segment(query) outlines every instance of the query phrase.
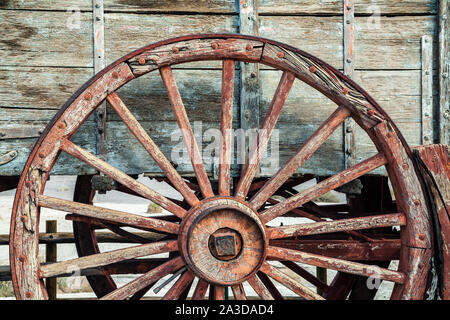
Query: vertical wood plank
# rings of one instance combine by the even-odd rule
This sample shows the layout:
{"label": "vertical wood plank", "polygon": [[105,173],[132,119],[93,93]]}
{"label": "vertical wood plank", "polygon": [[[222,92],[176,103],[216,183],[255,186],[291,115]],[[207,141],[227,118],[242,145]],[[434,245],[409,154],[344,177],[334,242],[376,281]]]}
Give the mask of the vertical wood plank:
{"label": "vertical wood plank", "polygon": [[421,55],[422,59],[421,76],[421,99],[422,115],[421,119],[422,137],[421,135],[423,145],[431,144],[433,141],[433,118],[432,116],[433,112],[432,107],[433,109],[433,58],[432,37],[428,35],[421,37]]}
{"label": "vertical wood plank", "polygon": [[448,47],[449,43],[448,37],[450,32],[448,19],[449,11],[449,0],[440,0],[439,3],[439,92],[440,96],[439,101],[440,110],[439,114],[440,126],[440,143],[448,145],[450,141],[449,122],[450,115],[449,104],[450,104],[449,65],[450,56]]}
{"label": "vertical wood plank", "polygon": [[[344,39],[343,40],[344,74],[350,78],[353,78],[354,68],[354,0],[343,0],[343,35]],[[355,135],[355,121],[349,116],[344,123],[344,153],[345,169],[356,164]]]}
{"label": "vertical wood plank", "polygon": [[[240,120],[241,128],[246,132],[250,129],[258,129],[259,127],[260,88],[259,65],[255,63],[251,63],[241,62],[240,66],[241,68],[240,103]],[[242,34],[259,36],[258,5],[258,0],[239,0],[239,15],[240,23],[239,32]],[[259,174],[259,169],[256,175],[257,177]]]}
{"label": "vertical wood plank", "polygon": [[[57,300],[57,277],[53,278],[46,278],[46,287],[48,295],[49,300]],[[46,263],[52,263],[57,262],[57,243],[47,243],[46,246]],[[47,220],[46,223],[46,233],[51,234],[56,234],[57,230],[57,220]]]}
{"label": "vertical wood plank", "polygon": [[[104,13],[103,0],[93,0],[93,30],[94,52],[94,72],[95,74],[104,69],[105,65],[104,33]],[[100,159],[106,161],[107,148],[106,141],[106,102],[104,102],[95,110],[96,132],[96,153]]]}

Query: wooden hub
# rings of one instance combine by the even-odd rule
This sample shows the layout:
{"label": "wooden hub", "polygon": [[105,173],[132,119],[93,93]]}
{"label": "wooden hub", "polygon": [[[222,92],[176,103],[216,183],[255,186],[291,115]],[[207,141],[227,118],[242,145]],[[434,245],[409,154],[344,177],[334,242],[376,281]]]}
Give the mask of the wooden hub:
{"label": "wooden hub", "polygon": [[258,271],[265,259],[266,253],[266,232],[263,224],[253,209],[242,203],[230,198],[214,198],[203,201],[201,205],[193,209],[183,221],[180,227],[179,245],[183,258],[190,269],[199,277],[209,282],[224,285],[231,285],[240,283],[246,280]]}

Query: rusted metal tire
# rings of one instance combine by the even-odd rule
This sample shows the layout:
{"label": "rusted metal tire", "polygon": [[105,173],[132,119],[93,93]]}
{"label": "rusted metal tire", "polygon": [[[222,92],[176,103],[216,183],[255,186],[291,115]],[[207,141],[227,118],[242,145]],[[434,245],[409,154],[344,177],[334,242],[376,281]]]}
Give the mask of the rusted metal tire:
{"label": "rusted metal tire", "polygon": [[[226,287],[230,286],[236,299],[246,299],[243,282],[248,282],[262,299],[281,298],[271,280],[277,281],[301,297],[308,299],[333,298],[329,290],[338,290],[339,286],[323,286],[325,292],[319,295],[269,261],[279,261],[294,272],[315,282],[297,263],[302,263],[339,271],[339,275],[352,274],[395,282],[391,299],[422,299],[426,288],[432,248],[430,222],[421,185],[407,145],[394,124],[373,99],[355,83],[324,62],[302,51],[271,40],[241,35],[208,34],[182,37],[159,42],[140,49],[118,60],[91,79],[73,95],[49,124],[31,153],[20,180],[12,212],[10,257],[14,289],[18,299],[46,299],[47,294],[42,281],[46,278],[67,274],[69,267],[76,266],[82,273],[97,268],[101,270],[139,257],[171,252],[168,259],[151,260],[141,276],[121,288],[93,289],[104,299],[140,298],[158,279],[171,274],[182,274],[162,298],[167,299],[184,299],[195,278],[199,279],[192,299],[203,299],[209,286],[210,299],[224,299]],[[234,72],[235,61],[264,64],[284,71],[270,108],[262,126],[270,135],[295,78],[308,84],[337,104],[338,108],[273,177],[266,181],[253,179],[268,140],[260,136],[258,148],[252,151],[232,194],[230,188],[230,137],[227,129],[231,128]],[[106,99],[165,173],[167,181],[173,185],[184,198],[184,202],[168,199],[71,142],[70,138],[88,117]],[[200,60],[223,60],[222,108],[221,129],[224,138],[220,155],[218,190],[213,190],[200,156],[170,65]],[[197,194],[179,175],[117,95],[116,90],[137,77],[155,70],[160,72],[176,117],[189,151],[196,177]],[[91,254],[97,243],[91,242],[91,252],[82,252],[86,247],[78,248],[82,258],[41,266],[38,257],[39,212],[41,207],[74,213],[79,218],[123,234],[122,225],[152,231],[156,231],[169,235],[163,239],[148,241],[137,235],[126,235],[144,244],[110,252]],[[117,181],[123,190],[151,200],[173,214],[173,219],[149,218],[81,203],[91,201],[75,197],[81,202],[63,200],[44,195],[45,184],[52,168],[62,150]],[[377,154],[299,193],[292,193],[280,202],[272,198],[274,194],[286,191],[292,187],[291,176],[349,115],[369,136],[378,150]],[[312,200],[385,164],[395,194],[397,213],[371,214],[323,222],[324,217],[309,209]],[[345,259],[325,256],[305,247],[308,237],[325,244],[330,240],[318,235],[339,233],[343,237]],[[293,214],[311,219],[315,223],[267,228],[266,223],[277,217]],[[397,239],[373,238],[361,230],[387,228],[400,225],[401,231]],[[398,271],[361,262],[367,254],[373,255],[377,247],[377,259],[382,261],[399,260]],[[349,250],[349,243],[363,249],[365,255],[349,257],[355,250]],[[89,231],[74,227],[79,236]]]}

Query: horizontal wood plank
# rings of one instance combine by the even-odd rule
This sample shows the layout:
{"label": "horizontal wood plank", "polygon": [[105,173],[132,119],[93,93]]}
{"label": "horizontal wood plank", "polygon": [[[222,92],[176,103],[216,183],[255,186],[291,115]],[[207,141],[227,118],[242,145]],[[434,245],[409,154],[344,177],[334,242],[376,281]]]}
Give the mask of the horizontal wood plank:
{"label": "horizontal wood plank", "polygon": [[[155,42],[188,34],[209,33],[238,33],[238,20],[237,16],[223,15],[172,15],[162,14],[142,15],[118,13],[105,13],[105,52],[107,65],[126,54],[136,49]],[[221,68],[221,61],[209,61],[183,64],[182,67]]]}
{"label": "horizontal wood plank", "polygon": [[[339,0],[306,1],[292,0],[259,0],[259,13],[264,14],[342,14],[343,10],[343,1]],[[378,0],[375,2],[372,0],[359,0],[355,2],[355,14],[360,14],[371,15],[379,11],[375,11],[379,9],[381,14],[399,14],[436,13],[436,0],[410,0],[400,1]]]}
{"label": "horizontal wood plank", "polygon": [[92,32],[92,15],[88,13],[79,13],[79,21],[73,17],[73,13],[67,12],[49,12],[0,10],[0,18],[2,29],[0,60],[2,65],[19,66],[48,66],[93,67],[92,56],[93,49]]}
{"label": "horizontal wood plank", "polygon": [[[49,11],[42,12],[32,11],[0,10],[0,15],[6,34],[0,42],[5,46],[0,53],[3,65],[92,67],[92,30],[91,13],[81,12],[79,27],[74,21],[73,13]],[[110,12],[105,14],[105,53],[107,65],[133,50],[158,41],[187,34],[206,33],[238,33],[238,17],[234,15],[144,14]],[[365,17],[355,17],[355,68],[360,69],[420,69],[420,38],[424,35],[434,35],[436,30],[435,17],[431,16],[399,16],[389,17],[381,16],[375,25]],[[260,36],[290,44],[319,57],[337,68],[342,68],[342,17],[336,16],[261,16]],[[184,63],[179,67],[221,68],[220,62],[209,62]]]}
{"label": "horizontal wood plank", "polygon": [[[104,0],[104,5],[105,11],[135,12],[189,12],[212,13],[238,13],[238,6],[236,0],[179,0],[170,2],[157,0]],[[342,14],[342,0],[324,0],[320,1],[312,0],[259,0],[258,4],[260,14]],[[373,0],[360,0],[355,3],[355,8],[356,14],[373,14],[378,7],[381,14],[432,14],[436,13],[436,0],[406,0],[400,1],[378,0],[375,4]],[[70,6],[67,1],[61,0],[46,0],[16,1],[10,0],[0,2],[0,9],[53,10],[67,10]],[[92,2],[88,0],[78,0],[75,5],[81,10],[92,10]]]}
{"label": "horizontal wood plank", "polygon": [[[387,17],[381,16],[375,25],[365,17],[356,17],[354,22],[355,28],[355,69],[421,69],[421,47],[420,40],[422,35],[434,35],[436,28],[434,16],[411,16]],[[343,44],[342,17],[276,16],[261,16],[260,36],[289,44],[316,56],[337,68],[342,69],[343,65]]]}

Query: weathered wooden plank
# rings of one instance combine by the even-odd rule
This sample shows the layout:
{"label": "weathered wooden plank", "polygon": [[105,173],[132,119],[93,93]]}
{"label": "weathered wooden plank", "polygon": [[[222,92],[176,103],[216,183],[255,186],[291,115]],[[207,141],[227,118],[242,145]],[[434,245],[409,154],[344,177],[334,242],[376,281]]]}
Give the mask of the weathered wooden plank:
{"label": "weathered wooden plank", "polygon": [[[309,1],[289,0],[259,0],[260,13],[265,14],[341,14],[343,9],[342,0]],[[380,0],[376,1],[370,0],[359,0],[355,2],[355,10],[357,14],[365,14],[372,15],[378,12],[381,14],[399,14],[436,13],[436,1],[430,0],[414,0],[398,1]]]}
{"label": "weathered wooden plank", "polygon": [[[236,16],[222,15],[164,15],[160,14],[144,15],[117,13],[105,13],[105,36],[106,58],[108,64],[128,53],[143,46],[159,41],[187,34],[208,33],[237,33],[238,29],[238,20]],[[179,65],[185,67],[213,67],[220,69],[222,64],[219,60],[214,62],[209,62],[191,63]]]}
{"label": "weathered wooden plank", "polygon": [[144,1],[138,0],[104,0],[106,11],[117,11],[140,12],[182,12],[205,13],[236,13],[238,9],[236,0],[182,0],[168,1],[148,0]]}
{"label": "weathered wooden plank", "polygon": [[[58,109],[82,83],[90,77],[92,69],[60,68],[40,68],[2,67],[0,71],[4,71],[0,80],[0,106],[9,107],[54,109]],[[355,71],[356,82],[372,95],[395,121],[420,120],[420,71]],[[221,70],[173,70],[190,119],[206,121],[220,116]],[[161,79],[157,73],[151,73],[130,83],[117,91],[138,120],[144,119],[153,120],[175,120]],[[320,123],[325,120],[326,114],[334,111],[336,105],[301,81],[296,80],[280,116],[279,122],[296,122],[307,119],[311,123]],[[263,70],[261,74],[262,91],[261,100],[261,115],[265,114],[269,106],[282,72]],[[0,119],[18,120],[49,120],[54,113],[47,110],[39,112],[24,109],[24,114],[0,107]],[[107,120],[118,119],[116,115],[110,113]],[[42,90],[42,83],[50,83],[45,91]],[[237,106],[238,97],[235,97],[235,115],[238,111]],[[192,79],[196,79],[196,85],[192,86]],[[239,88],[236,83],[235,90]]]}
{"label": "weathered wooden plank", "polygon": [[44,12],[30,11],[0,10],[0,21],[2,21],[2,29],[3,33],[0,43],[2,47],[0,51],[0,58],[2,65],[41,66],[52,66],[89,67],[93,67],[92,54],[92,27],[91,14],[85,13],[79,13],[79,22],[73,20],[72,13],[66,12]]}
{"label": "weathered wooden plank", "polygon": [[[104,0],[104,6],[106,11],[121,12],[181,12],[204,13],[237,13],[236,0],[180,0],[172,1],[148,0],[144,1],[140,0]],[[73,3],[69,3],[64,0],[50,0],[32,1],[2,1],[0,4],[0,9],[31,10],[54,10],[65,11],[72,7],[82,11],[88,11],[92,10],[92,1],[88,0],[80,0]]]}
{"label": "weathered wooden plank", "polygon": [[421,17],[413,16],[401,16],[399,17],[380,17],[378,23],[369,23],[366,17],[355,17],[355,43],[354,54],[358,57],[355,61],[355,69],[421,69],[421,36],[426,35],[434,36],[436,29],[435,16],[425,16]]}
{"label": "weathered wooden plank", "polygon": [[[376,99],[398,125],[410,144],[420,145],[420,126],[421,108],[420,71],[355,71],[356,81]],[[280,166],[284,163],[328,116],[335,110],[336,106],[321,94],[300,81],[296,80],[283,109],[277,127],[280,140]],[[177,143],[171,142],[170,135],[176,128],[175,120],[162,82],[158,74],[152,73],[135,80],[120,89],[119,94],[138,120],[145,122],[144,127],[159,146],[168,145],[161,151],[170,158],[171,150]],[[195,121],[203,121],[203,131],[213,128],[219,129],[221,90],[221,70],[173,70],[190,119],[195,129]],[[90,76],[84,69],[67,68],[59,69],[50,68],[51,74],[62,76],[60,72],[82,70],[83,74],[75,73],[74,78],[81,83],[75,83],[69,87],[49,86],[49,92],[39,93],[41,83],[52,77],[42,68],[8,68],[10,76],[2,81],[4,85],[10,85],[9,79],[14,79],[16,69],[32,72],[33,77],[23,75],[23,80],[34,79],[32,83],[15,91],[11,89],[5,91],[2,97],[2,105],[14,107],[46,108],[50,106],[57,108],[71,95],[82,82]],[[109,133],[108,157],[116,165],[122,164],[125,171],[157,168],[136,142],[114,112],[109,112],[108,119],[116,124],[107,124],[113,134]],[[342,169],[342,148],[341,135],[333,134],[321,148],[303,165],[303,170],[332,174]],[[27,125],[34,127],[44,126],[57,110],[36,110],[30,109],[0,108],[0,120],[0,129],[9,127],[7,122],[13,122],[19,126]],[[1,172],[20,174],[29,152],[34,144],[35,139],[21,139],[19,140],[4,140],[0,146],[1,151],[5,153],[13,149],[18,151],[18,158],[1,168]],[[261,73],[262,84],[261,115],[266,113],[282,73],[263,69]],[[54,172],[90,172],[87,167],[63,154]],[[94,130],[92,123],[86,123],[75,137],[75,141],[91,152],[94,141],[92,134]],[[358,161],[366,158],[376,152],[366,134],[358,131]],[[28,92],[38,92],[28,103],[20,102],[27,97]],[[189,164],[179,164],[178,170],[190,170]],[[141,156],[133,160],[128,160],[132,151]],[[196,79],[197,86],[192,86],[192,79]],[[234,114],[238,113],[236,98]],[[237,128],[237,120],[235,116],[233,127]],[[168,124],[158,123],[166,120]],[[216,121],[212,126],[211,118]],[[50,98],[55,102],[49,103]]]}
{"label": "weathered wooden plank", "polygon": [[[236,0],[179,0],[170,2],[157,0],[104,0],[106,11],[135,12],[176,12],[215,13],[237,13],[239,8]],[[315,0],[304,0],[300,2],[299,0],[258,0],[259,10],[262,14],[332,14],[339,15],[342,11],[342,0],[323,0],[319,2]],[[380,14],[435,14],[437,10],[436,0],[410,0],[398,1],[378,0],[375,4],[373,0],[361,0],[356,3],[356,14],[373,15],[379,7]],[[67,10],[69,6],[66,0],[46,0],[14,1],[10,0],[0,2],[0,9],[52,10]],[[75,5],[83,11],[89,11],[92,7],[92,2],[88,0],[78,0]]]}
{"label": "weathered wooden plank", "polygon": [[421,55],[422,59],[421,82],[421,122],[422,126],[421,135],[421,141],[424,145],[432,143],[434,138],[433,129],[433,55],[432,36],[422,36],[422,53]]}
{"label": "weathered wooden plank", "polygon": [[[355,40],[354,55],[358,57],[354,64],[356,69],[421,69],[420,52],[420,38],[424,35],[432,35],[436,32],[435,20],[433,16],[409,17],[387,17],[381,16],[379,20],[379,29],[368,22],[367,17],[355,17]],[[343,68],[343,29],[341,17],[272,16],[261,16],[260,36],[274,39],[297,47],[320,58],[335,67],[341,69]]]}
{"label": "weathered wooden plank", "polygon": [[[77,66],[92,67],[92,26],[90,13],[80,13],[80,28],[74,27],[72,13],[48,11],[44,12],[30,11],[2,10],[0,16],[4,22],[7,37],[1,40],[7,50],[2,50],[1,57],[4,65],[68,66]],[[420,69],[420,36],[425,35],[433,35],[436,29],[434,16],[394,17],[381,16],[379,22],[380,29],[367,22],[367,17],[355,17],[356,34],[355,39],[358,44],[355,49],[358,59],[356,68],[371,69]],[[146,15],[126,13],[106,13],[105,18],[105,31],[107,64],[133,50],[153,42],[186,34],[186,29],[191,33],[227,32],[237,33],[239,18],[231,15],[168,15],[156,14]],[[342,67],[342,22],[341,17],[261,16],[260,35],[294,45],[320,57],[338,68]],[[191,66],[206,66],[220,68],[220,63],[189,64]]]}
{"label": "weathered wooden plank", "polygon": [[92,10],[92,0],[79,0],[73,3],[69,3],[65,0],[32,0],[22,1],[6,0],[1,2],[0,3],[0,9],[28,10],[69,10],[69,8],[77,8],[81,10],[87,11]]}
{"label": "weathered wooden plank", "polygon": [[[7,66],[2,66],[0,69],[0,107],[24,108],[57,109],[86,81],[93,75],[93,69],[89,68],[63,68]],[[19,114],[12,109],[11,116],[18,120]],[[45,115],[38,113],[39,118]],[[0,112],[6,112],[10,110],[3,110]],[[2,117],[1,120],[6,119]]]}

